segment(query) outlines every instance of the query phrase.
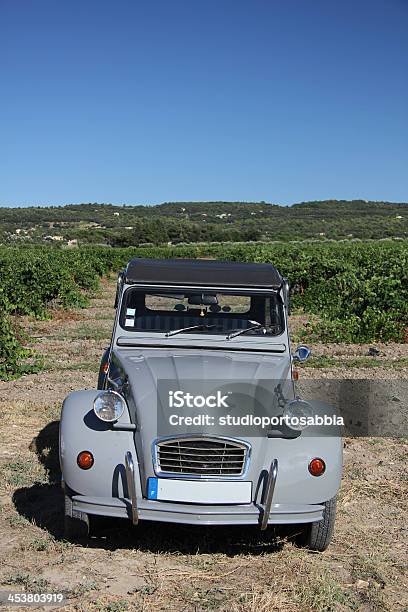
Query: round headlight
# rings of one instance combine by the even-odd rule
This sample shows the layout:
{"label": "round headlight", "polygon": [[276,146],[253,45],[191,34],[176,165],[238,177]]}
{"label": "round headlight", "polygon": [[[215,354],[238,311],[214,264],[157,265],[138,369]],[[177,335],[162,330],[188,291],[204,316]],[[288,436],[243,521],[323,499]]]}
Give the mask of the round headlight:
{"label": "round headlight", "polygon": [[116,422],[122,415],[126,406],[126,403],[123,397],[118,393],[112,390],[106,390],[98,394],[94,401],[93,407],[95,413],[98,418],[105,422]]}
{"label": "round headlight", "polygon": [[307,428],[308,424],[307,422],[308,418],[313,417],[313,413],[312,406],[306,401],[298,399],[286,403],[283,413],[283,417],[287,426],[296,431],[301,431]]}

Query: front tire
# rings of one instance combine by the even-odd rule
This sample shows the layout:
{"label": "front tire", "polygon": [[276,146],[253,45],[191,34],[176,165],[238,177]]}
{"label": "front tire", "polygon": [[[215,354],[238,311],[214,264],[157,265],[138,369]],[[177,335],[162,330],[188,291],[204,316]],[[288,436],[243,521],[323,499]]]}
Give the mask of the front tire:
{"label": "front tire", "polygon": [[331,541],[333,535],[336,515],[336,497],[324,502],[323,519],[320,521],[314,522],[306,526],[303,531],[299,536],[297,540],[297,544],[310,550],[321,552],[325,551],[328,547]]}
{"label": "front tire", "polygon": [[67,540],[72,541],[83,540],[88,538],[90,530],[90,526],[89,517],[86,513],[73,509],[73,504],[71,498],[65,494],[64,497],[65,506],[64,521],[64,536]]}

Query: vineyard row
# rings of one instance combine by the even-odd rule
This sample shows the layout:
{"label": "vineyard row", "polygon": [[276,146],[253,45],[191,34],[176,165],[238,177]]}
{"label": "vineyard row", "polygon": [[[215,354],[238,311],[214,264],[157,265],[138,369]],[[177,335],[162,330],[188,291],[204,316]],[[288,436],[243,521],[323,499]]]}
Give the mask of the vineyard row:
{"label": "vineyard row", "polygon": [[148,247],[117,249],[94,247],[66,250],[49,247],[0,247],[0,379],[13,377],[34,369],[29,352],[23,345],[14,315],[49,316],[50,309],[57,307],[70,308],[87,306],[87,292],[97,289],[100,277],[123,268],[129,259],[136,256],[161,258],[176,257],[194,258],[203,256],[235,261],[272,262],[290,282],[293,308],[317,316],[315,324],[310,327],[310,336],[325,341],[340,342],[403,341],[406,337],[408,325],[408,241],[369,241],[371,242],[306,244],[282,243],[248,243],[205,245],[185,245],[177,247]]}

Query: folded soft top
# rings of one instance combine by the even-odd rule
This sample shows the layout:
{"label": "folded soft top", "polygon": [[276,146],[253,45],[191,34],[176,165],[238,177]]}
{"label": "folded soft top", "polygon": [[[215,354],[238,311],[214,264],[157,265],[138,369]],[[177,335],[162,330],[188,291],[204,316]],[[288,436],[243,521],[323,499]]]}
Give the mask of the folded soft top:
{"label": "folded soft top", "polygon": [[192,259],[158,259],[136,258],[128,263],[125,272],[125,283],[165,285],[223,287],[280,289],[283,281],[282,277],[277,269],[270,264],[264,263],[223,262],[214,260]]}

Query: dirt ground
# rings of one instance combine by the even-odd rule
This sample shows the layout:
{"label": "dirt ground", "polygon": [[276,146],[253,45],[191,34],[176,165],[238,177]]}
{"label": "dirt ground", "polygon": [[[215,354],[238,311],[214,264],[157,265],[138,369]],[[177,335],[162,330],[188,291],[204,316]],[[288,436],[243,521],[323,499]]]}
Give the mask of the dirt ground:
{"label": "dirt ground", "polygon": [[[407,547],[408,511],[407,440],[374,438],[346,440],[344,476],[338,499],[338,516],[333,543],[325,553],[317,554],[296,548],[288,535],[270,530],[262,535],[256,527],[212,528],[146,523],[134,528],[126,521],[99,521],[95,534],[86,545],[72,545],[62,538],[62,495],[59,484],[58,449],[58,424],[61,402],[70,390],[95,386],[99,359],[109,339],[112,323],[114,282],[106,282],[87,310],[71,313],[57,312],[51,321],[24,321],[29,333],[36,338],[34,346],[46,357],[46,371],[0,385],[0,591],[63,592],[66,598],[63,610],[118,612],[129,610],[158,611],[187,611],[217,610],[230,612],[247,611],[408,610]],[[301,376],[366,377],[408,376],[408,345],[347,346],[343,345],[314,345],[315,364],[301,370]],[[292,324],[296,333],[304,324],[302,317],[294,317]],[[379,350],[375,357],[369,354],[370,347]]]}

